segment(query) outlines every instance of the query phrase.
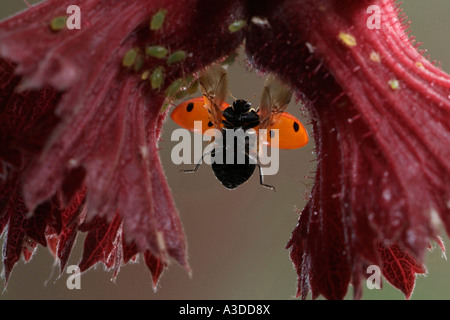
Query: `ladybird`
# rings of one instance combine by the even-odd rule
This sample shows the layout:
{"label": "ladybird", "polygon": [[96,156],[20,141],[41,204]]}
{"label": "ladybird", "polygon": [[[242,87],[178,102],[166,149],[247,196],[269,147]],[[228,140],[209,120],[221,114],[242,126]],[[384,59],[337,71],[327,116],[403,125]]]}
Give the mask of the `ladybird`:
{"label": "ladybird", "polygon": [[[180,126],[191,131],[203,134],[207,134],[212,131],[207,129],[218,129],[222,134],[221,142],[215,144],[210,152],[211,158],[223,160],[211,162],[212,169],[217,179],[228,189],[235,189],[250,178],[258,166],[261,185],[275,191],[274,187],[264,183],[262,168],[258,162],[254,153],[249,152],[253,148],[248,139],[239,142],[227,140],[228,133],[243,132],[251,137],[256,134],[267,146],[285,149],[295,149],[305,146],[308,142],[308,134],[302,123],[294,116],[284,111],[287,107],[292,97],[292,91],[273,76],[269,76],[265,83],[258,109],[253,108],[250,102],[238,98],[230,106],[225,100],[228,90],[228,82],[226,68],[221,65],[216,65],[207,69],[199,75],[199,83],[203,96],[188,100],[175,107],[171,114],[172,120]],[[204,154],[193,170],[180,170],[186,173],[192,173],[198,170],[205,154]],[[234,161],[230,164],[226,156],[227,152],[232,152],[231,157]],[[196,121],[201,121],[202,127],[194,125]],[[244,159],[244,163],[236,161],[239,156]],[[262,137],[258,132],[265,132],[266,136]],[[258,143],[257,148],[259,153],[262,146]],[[279,135],[276,140],[273,138],[275,134]],[[279,142],[275,145],[272,140]]]}

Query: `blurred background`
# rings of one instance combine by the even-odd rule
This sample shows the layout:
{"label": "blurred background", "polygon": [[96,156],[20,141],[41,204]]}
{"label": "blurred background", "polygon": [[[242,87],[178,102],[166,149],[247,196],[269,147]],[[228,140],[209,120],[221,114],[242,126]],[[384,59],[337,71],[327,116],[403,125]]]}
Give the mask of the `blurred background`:
{"label": "blurred background", "polygon": [[[312,186],[312,173],[315,169],[313,147],[313,140],[307,147],[297,150],[280,150],[280,172],[274,176],[266,176],[265,182],[276,187],[277,192],[272,192],[260,186],[257,174],[235,191],[227,191],[214,176],[209,166],[203,164],[196,174],[182,174],[178,171],[192,166],[175,166],[170,159],[170,151],[176,143],[170,141],[171,131],[178,127],[168,118],[160,145],[162,162],[181,217],[188,244],[189,262],[193,271],[192,278],[174,261],[161,277],[157,292],[153,290],[150,274],[142,261],[124,266],[115,282],[111,281],[112,273],[104,271],[102,266],[90,270],[81,277],[81,290],[68,290],[65,283],[69,275],[64,273],[58,280],[59,267],[54,265],[54,260],[46,248],[39,247],[31,262],[25,264],[21,260],[16,266],[10,278],[7,290],[0,295],[0,299],[295,299],[297,277],[285,246],[297,222],[298,212],[304,207],[308,193]],[[412,32],[428,51],[434,59],[441,61],[443,70],[450,72],[450,44],[448,36],[450,32],[450,0],[405,0],[402,6],[412,22]],[[450,264],[442,257],[439,249],[435,248],[427,256],[426,264],[429,272],[427,276],[418,277],[413,299],[450,299]],[[231,67],[229,74],[231,92],[236,97],[250,100],[256,105],[265,80],[246,69],[245,56],[241,55],[238,62]],[[363,299],[403,299],[402,293],[385,282],[382,290],[369,290],[365,288]],[[0,0],[0,20],[26,8],[25,2],[21,0]],[[68,264],[77,264],[80,259],[84,237],[80,234]],[[304,124],[308,122],[301,110],[301,106],[292,102],[287,111],[299,117]],[[352,298],[352,289],[349,288],[348,300]],[[307,126],[308,131],[312,137],[311,127]],[[39,1],[28,1],[33,4]]]}

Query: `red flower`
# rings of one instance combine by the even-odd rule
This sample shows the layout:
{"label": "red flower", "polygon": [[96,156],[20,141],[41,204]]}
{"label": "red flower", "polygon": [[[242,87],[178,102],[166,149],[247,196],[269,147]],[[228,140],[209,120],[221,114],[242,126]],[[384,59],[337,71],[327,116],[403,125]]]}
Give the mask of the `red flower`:
{"label": "red flower", "polygon": [[[232,51],[243,39],[243,32],[230,33],[228,27],[233,21],[243,16],[243,6],[238,3],[218,4],[193,1],[109,1],[105,4],[94,0],[84,1],[81,7],[82,29],[69,30],[58,25],[58,17],[65,16],[67,1],[53,0],[44,2],[0,24],[0,54],[5,59],[1,63],[1,98],[0,102],[2,187],[0,208],[2,227],[8,226],[4,258],[6,280],[23,250],[32,250],[36,244],[49,245],[59,259],[63,270],[78,231],[88,232],[80,268],[82,272],[99,261],[116,270],[141,251],[152,273],[155,284],[169,256],[175,259],[188,270],[184,233],[159,161],[157,143],[166,113],[160,111],[170,84]],[[176,62],[177,56],[170,61],[149,55],[148,46],[162,45],[172,53],[182,50],[188,54],[183,61]],[[159,69],[164,79],[160,86],[142,78]],[[152,30],[149,23],[160,23],[164,20],[159,30]],[[129,54],[136,55],[130,68]],[[209,50],[203,50],[204,40],[210,45]],[[197,14],[191,10],[195,5],[198,9]]]}
{"label": "red flower", "polygon": [[[431,240],[437,239],[436,230],[431,221],[431,213],[436,211],[448,229],[450,182],[450,78],[421,55],[403,32],[405,28],[397,18],[398,12],[391,1],[285,1],[281,4],[256,7],[257,15],[268,17],[272,28],[266,31],[254,26],[247,37],[247,47],[256,65],[279,73],[299,91],[310,108],[318,157],[318,168],[310,201],[301,214],[299,223],[288,245],[299,275],[299,294],[304,298],[310,289],[314,298],[321,294],[328,298],[343,298],[350,280],[354,285],[356,298],[361,294],[361,280],[368,264],[380,265],[389,282],[400,288],[408,298],[412,291],[415,272],[424,273],[425,269],[420,265]],[[375,3],[381,10],[381,29],[368,29],[366,8]],[[415,268],[406,268],[405,264],[392,262],[404,256],[406,260],[417,261]],[[276,56],[265,53],[278,52]]]}
{"label": "red flower", "polygon": [[[298,294],[304,298],[310,290],[314,298],[321,294],[330,299],[343,298],[351,281],[358,299],[368,264],[380,265],[385,278],[409,297],[414,285],[415,273],[424,273],[423,258],[431,240],[440,241],[430,216],[438,216],[450,232],[450,189],[450,78],[422,56],[404,33],[405,26],[397,18],[398,11],[391,0],[312,0],[249,2],[241,1],[107,1],[86,0],[81,6],[83,28],[68,31],[60,21],[69,3],[61,0],[49,0],[0,24],[0,89],[0,228],[8,227],[4,257],[6,279],[22,251],[27,259],[37,243],[51,248],[64,266],[78,231],[88,232],[80,268],[84,271],[99,261],[116,270],[139,253],[143,254],[156,282],[170,256],[188,269],[183,231],[159,162],[157,144],[167,109],[161,111],[166,95],[175,96],[181,86],[189,86],[193,73],[233,52],[244,39],[250,61],[256,69],[276,73],[295,89],[311,113],[319,166],[311,196],[288,245],[299,276]],[[377,5],[381,13],[380,29],[368,29],[367,7]]]}

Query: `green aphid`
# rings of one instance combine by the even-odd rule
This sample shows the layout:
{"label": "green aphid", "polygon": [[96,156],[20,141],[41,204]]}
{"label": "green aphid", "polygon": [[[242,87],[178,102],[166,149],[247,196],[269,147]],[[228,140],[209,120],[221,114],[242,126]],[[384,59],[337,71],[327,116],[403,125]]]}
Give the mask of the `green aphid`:
{"label": "green aphid", "polygon": [[168,57],[167,62],[169,65],[180,62],[184,60],[185,60],[187,55],[185,51],[181,50],[178,50],[173,53]]}
{"label": "green aphid", "polygon": [[171,85],[166,89],[165,93],[166,97],[174,97],[185,83],[185,79],[181,78],[179,78],[177,79],[171,83]]}
{"label": "green aphid", "polygon": [[149,78],[150,74],[150,70],[146,70],[142,73],[141,78],[143,80],[147,80]]}
{"label": "green aphid", "polygon": [[232,33],[236,32],[240,30],[247,25],[245,20],[236,20],[230,24],[228,28],[231,33]]}
{"label": "green aphid", "polygon": [[194,77],[193,75],[190,75],[188,76],[184,79],[184,83],[183,85],[184,89],[182,90],[190,90],[191,86],[195,84],[193,83],[197,81]]}
{"label": "green aphid", "polygon": [[199,81],[197,80],[195,80],[188,89],[187,91],[189,95],[191,95],[196,94],[199,88]]}
{"label": "green aphid", "polygon": [[166,101],[166,103],[165,101],[160,111],[161,114],[165,112],[167,108],[170,104],[170,101]]}
{"label": "green aphid", "polygon": [[158,89],[163,84],[165,76],[164,75],[164,68],[160,66],[160,67],[155,68],[151,76],[150,75],[150,80],[152,88],[153,89]]}
{"label": "green aphid", "polygon": [[189,75],[188,77],[183,79],[181,86],[178,92],[176,93],[175,98],[178,100],[182,99],[189,95],[192,95],[196,93],[198,89],[198,80],[197,80],[192,76],[194,75]]}
{"label": "green aphid", "polygon": [[136,59],[134,63],[134,71],[140,71],[144,65],[145,61],[145,60],[142,54],[140,53],[139,53],[136,58]]}
{"label": "green aphid", "polygon": [[168,52],[168,51],[165,47],[159,46],[148,46],[145,51],[146,54],[153,57],[158,58],[164,58],[167,56]]}
{"label": "green aphid", "polygon": [[150,23],[150,30],[155,30],[153,31],[159,30],[162,26],[164,22],[166,14],[167,14],[167,10],[163,9],[162,9],[153,15],[153,16]]}
{"label": "green aphid", "polygon": [[392,90],[398,90],[400,88],[400,84],[398,80],[396,79],[392,79],[388,81],[388,83]]}
{"label": "green aphid", "polygon": [[189,95],[189,93],[187,89],[184,89],[184,91],[183,88],[182,88],[176,93],[175,98],[177,100],[179,100],[183,99]]}
{"label": "green aphid", "polygon": [[65,16],[60,16],[53,18],[50,24],[50,27],[52,31],[59,31],[65,28],[66,26],[67,17]]}
{"label": "green aphid", "polygon": [[192,75],[187,76],[184,80],[184,82],[186,86],[190,86],[193,82],[194,80],[194,76]]}
{"label": "green aphid", "polygon": [[138,53],[139,52],[135,49],[130,49],[130,50],[126,52],[123,58],[122,65],[125,67],[129,67],[133,66],[136,60]]}
{"label": "green aphid", "polygon": [[229,66],[230,66],[236,61],[238,54],[237,52],[234,52],[230,54],[222,63],[222,65]]}

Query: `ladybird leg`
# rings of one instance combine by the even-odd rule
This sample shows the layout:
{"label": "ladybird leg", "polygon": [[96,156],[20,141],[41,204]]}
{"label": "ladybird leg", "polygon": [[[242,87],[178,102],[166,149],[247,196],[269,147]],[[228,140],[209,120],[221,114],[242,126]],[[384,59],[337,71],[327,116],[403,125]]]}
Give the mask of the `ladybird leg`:
{"label": "ladybird leg", "polygon": [[205,155],[206,154],[202,154],[202,156],[194,168],[195,169],[181,170],[180,171],[180,172],[187,173],[193,173],[197,172],[202,162]]}
{"label": "ladybird leg", "polygon": [[254,161],[257,166],[258,166],[260,178],[260,185],[271,190],[275,192],[276,191],[275,187],[270,185],[264,184],[264,177],[261,166],[260,165],[253,156],[246,153],[247,156],[253,161]]}
{"label": "ladybird leg", "polygon": [[203,155],[200,160],[196,165],[194,168],[195,169],[180,170],[180,172],[187,173],[193,173],[197,172],[203,160]]}
{"label": "ladybird leg", "polygon": [[269,189],[275,192],[276,191],[275,187],[270,185],[264,184],[263,178],[264,176],[262,172],[262,169],[260,165],[258,163],[257,165],[259,169],[260,179],[260,185]]}
{"label": "ladybird leg", "polygon": [[193,173],[197,172],[202,162],[204,157],[209,154],[211,154],[214,149],[214,148],[203,154],[202,155],[202,156],[194,168],[195,169],[180,170],[180,172],[187,173]]}

